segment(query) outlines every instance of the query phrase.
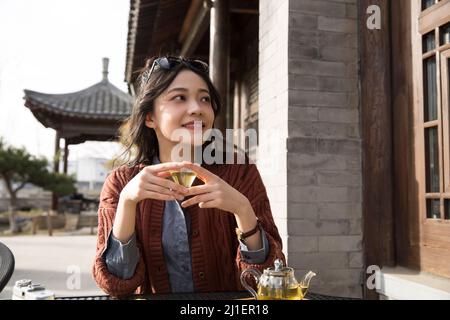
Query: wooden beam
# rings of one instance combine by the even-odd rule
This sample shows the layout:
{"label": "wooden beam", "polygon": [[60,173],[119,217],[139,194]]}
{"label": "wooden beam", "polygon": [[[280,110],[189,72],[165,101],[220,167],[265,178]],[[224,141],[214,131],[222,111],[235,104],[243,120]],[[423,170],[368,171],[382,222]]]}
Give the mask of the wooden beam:
{"label": "wooden beam", "polygon": [[136,41],[136,36],[138,24],[139,15],[140,7],[140,0],[135,0],[135,6],[130,8],[129,21],[129,29],[128,36],[126,64],[125,77],[126,82],[130,83],[134,80],[133,75],[134,61]]}
{"label": "wooden beam", "polygon": [[257,9],[245,9],[233,8],[229,10],[231,13],[244,14],[250,14],[257,15],[259,14],[259,10]]}
{"label": "wooden beam", "polygon": [[259,1],[251,0],[244,0],[246,1],[238,0],[231,0],[230,3],[230,11],[231,13],[244,14],[251,14],[255,15],[259,14]]}
{"label": "wooden beam", "polygon": [[191,28],[195,21],[198,13],[200,9],[203,4],[203,0],[192,0],[189,8],[183,23],[178,39],[179,43],[184,43],[184,42],[188,36],[191,31]]}
{"label": "wooden beam", "polygon": [[[360,0],[359,5],[359,10],[361,81],[361,111],[363,150],[362,160],[363,164],[363,247],[365,258],[365,267],[372,265],[382,266],[395,264],[395,249],[393,207],[393,170],[392,165],[393,159],[392,122],[391,83],[390,56],[391,52],[390,41],[390,9],[388,0]],[[365,10],[371,5],[377,5],[381,10],[381,29],[370,30],[365,23],[369,17]],[[373,290],[368,290],[364,280],[365,297],[371,299],[377,299],[379,295]]]}
{"label": "wooden beam", "polygon": [[208,28],[210,22],[209,19],[209,15],[212,4],[210,1],[194,0],[191,4],[186,17],[183,23],[182,29],[179,38],[179,42],[182,43],[182,48],[180,54],[183,56],[189,56],[193,54],[204,36]]}

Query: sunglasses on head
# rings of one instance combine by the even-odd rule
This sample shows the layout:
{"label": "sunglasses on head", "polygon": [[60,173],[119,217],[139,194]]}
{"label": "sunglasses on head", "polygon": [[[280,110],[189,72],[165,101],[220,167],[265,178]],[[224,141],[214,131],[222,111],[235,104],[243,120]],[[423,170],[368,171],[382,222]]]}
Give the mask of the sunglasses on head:
{"label": "sunglasses on head", "polygon": [[200,60],[168,56],[170,57],[162,57],[155,59],[149,71],[145,73],[143,79],[143,83],[148,82],[153,72],[153,71],[157,70],[161,68],[166,70],[170,70],[174,67],[178,65],[182,64],[186,66],[191,69],[208,74],[209,70],[208,64]]}

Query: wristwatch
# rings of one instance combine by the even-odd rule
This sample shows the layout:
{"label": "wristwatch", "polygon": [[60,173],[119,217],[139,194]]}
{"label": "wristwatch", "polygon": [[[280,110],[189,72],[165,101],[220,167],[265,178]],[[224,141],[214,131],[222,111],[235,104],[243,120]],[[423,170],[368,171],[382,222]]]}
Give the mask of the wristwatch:
{"label": "wristwatch", "polygon": [[238,240],[245,244],[245,239],[253,235],[259,230],[260,226],[260,222],[257,218],[257,223],[255,227],[251,230],[247,232],[243,232],[238,228],[235,229]]}

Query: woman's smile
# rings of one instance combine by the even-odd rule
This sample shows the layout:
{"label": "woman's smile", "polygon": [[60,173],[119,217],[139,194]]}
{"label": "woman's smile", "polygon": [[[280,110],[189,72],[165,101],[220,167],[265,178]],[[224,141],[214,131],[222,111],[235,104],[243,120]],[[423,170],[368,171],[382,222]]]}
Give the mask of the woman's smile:
{"label": "woman's smile", "polygon": [[196,120],[195,121],[191,121],[186,123],[181,126],[190,130],[200,129],[205,128],[205,124],[202,122],[204,121]]}

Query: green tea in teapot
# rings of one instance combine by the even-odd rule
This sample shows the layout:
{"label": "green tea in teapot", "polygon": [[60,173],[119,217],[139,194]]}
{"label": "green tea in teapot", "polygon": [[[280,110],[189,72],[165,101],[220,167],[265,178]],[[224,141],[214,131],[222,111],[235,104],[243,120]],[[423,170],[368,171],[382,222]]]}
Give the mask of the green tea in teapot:
{"label": "green tea in teapot", "polygon": [[[241,284],[258,300],[301,300],[304,298],[309,287],[310,280],[316,275],[314,272],[310,271],[298,282],[294,275],[294,269],[289,267],[284,267],[282,259],[276,259],[274,263],[274,268],[264,269],[263,273],[256,269],[248,268],[241,273]],[[256,291],[246,282],[245,275],[250,274],[256,279],[257,289]]]}
{"label": "green tea in teapot", "polygon": [[289,288],[285,290],[281,289],[277,289],[264,287],[259,287],[257,293],[257,300],[302,300],[306,293],[307,287],[298,286],[294,288]]}

